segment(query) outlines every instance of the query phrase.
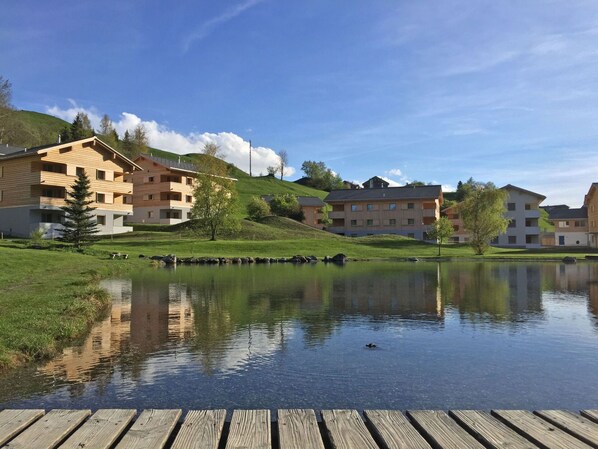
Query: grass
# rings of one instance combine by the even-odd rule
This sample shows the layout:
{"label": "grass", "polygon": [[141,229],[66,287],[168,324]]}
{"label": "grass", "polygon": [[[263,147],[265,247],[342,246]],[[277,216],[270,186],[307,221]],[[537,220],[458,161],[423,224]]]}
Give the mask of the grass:
{"label": "grass", "polygon": [[15,111],[14,117],[15,121],[14,125],[17,131],[17,140],[10,143],[17,146],[29,147],[47,144],[53,142],[57,142],[58,135],[63,128],[69,124],[61,119],[53,116],[36,112],[20,110],[22,111]]}

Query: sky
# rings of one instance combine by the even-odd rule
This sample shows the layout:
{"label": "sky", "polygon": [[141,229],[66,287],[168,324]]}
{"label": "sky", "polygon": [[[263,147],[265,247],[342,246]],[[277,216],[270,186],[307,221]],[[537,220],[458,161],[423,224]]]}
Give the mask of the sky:
{"label": "sky", "polygon": [[48,113],[71,121],[78,111],[87,112],[96,128],[102,115],[109,114],[120,134],[142,122],[148,131],[149,145],[182,154],[201,151],[207,141],[220,144],[226,159],[248,172],[250,139],[253,146],[253,175],[266,174],[266,167],[276,164],[276,152],[286,149],[289,159],[288,181],[300,178],[303,160],[322,161],[344,179],[362,182],[377,174],[401,185],[414,180],[441,184],[449,191],[461,180],[492,181],[498,186],[512,184],[547,196],[543,204],[566,204],[579,208],[592,182],[598,181],[598,0],[305,0],[294,2],[279,0],[178,0],[174,2],[143,0],[66,1],[10,0],[3,4],[0,20],[0,75],[12,82],[14,107]]}

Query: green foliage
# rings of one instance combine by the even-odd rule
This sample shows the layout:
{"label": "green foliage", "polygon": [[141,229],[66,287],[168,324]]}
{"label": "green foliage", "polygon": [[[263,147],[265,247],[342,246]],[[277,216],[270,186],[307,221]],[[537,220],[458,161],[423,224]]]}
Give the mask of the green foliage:
{"label": "green foliage", "polygon": [[131,135],[130,134],[128,130],[125,130],[125,131],[120,147],[122,154],[131,159],[134,159],[133,150],[134,146]]}
{"label": "green foliage", "polygon": [[264,200],[261,197],[253,196],[249,203],[247,205],[247,212],[250,219],[254,221],[257,221],[267,216],[271,215],[270,205]]}
{"label": "green foliage", "polygon": [[96,235],[98,231],[96,220],[92,212],[96,209],[90,206],[93,202],[89,179],[83,170],[78,176],[75,182],[68,193],[68,197],[65,199],[66,205],[61,208],[65,214],[65,222],[63,223],[62,236],[62,240],[68,243],[72,243],[76,249],[81,249],[83,246],[90,245],[97,240]]}
{"label": "green foliage", "polygon": [[69,129],[68,139],[62,141],[74,141],[86,138],[91,137],[95,134],[89,118],[86,113],[79,112],[76,116],[71,125]]}
{"label": "green foliage", "polygon": [[100,124],[99,139],[105,143],[112,148],[118,150],[120,145],[119,142],[119,138],[118,134],[114,128],[113,124],[109,116],[106,113],[102,118]]}
{"label": "green foliage", "polygon": [[284,150],[280,150],[277,154],[279,159],[279,165],[277,168],[280,173],[280,179],[282,182],[285,172],[287,165],[288,167],[289,160],[287,151],[283,149]]}
{"label": "green foliage", "polygon": [[301,169],[309,179],[307,184],[311,187],[321,190],[329,191],[335,189],[339,189],[343,188],[342,178],[337,174],[336,174],[322,162],[309,161],[305,161],[302,165]]}
{"label": "green foliage", "polygon": [[465,227],[470,233],[470,243],[477,255],[482,255],[489,247],[490,241],[506,231],[509,220],[503,217],[506,210],[505,204],[508,194],[505,190],[497,189],[491,182],[483,185],[472,186],[467,192],[463,201],[459,206],[459,210]]}
{"label": "green foliage", "polygon": [[297,221],[304,221],[304,215],[297,198],[297,196],[289,193],[285,193],[283,194],[275,194],[270,201],[270,208],[273,214],[281,217],[285,217],[293,219]]}
{"label": "green foliage", "polygon": [[429,239],[433,240],[437,240],[438,246],[438,256],[442,255],[441,254],[441,246],[454,232],[453,226],[451,222],[447,217],[441,217],[434,222],[430,230],[427,232]]}

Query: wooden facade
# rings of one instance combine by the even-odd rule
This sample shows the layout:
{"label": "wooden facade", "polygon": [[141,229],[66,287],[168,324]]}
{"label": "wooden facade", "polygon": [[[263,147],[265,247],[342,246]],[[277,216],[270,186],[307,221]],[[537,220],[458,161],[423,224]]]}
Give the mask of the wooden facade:
{"label": "wooden facade", "polygon": [[100,234],[122,233],[130,229],[124,226],[124,217],[133,213],[132,205],[125,203],[125,197],[133,192],[133,184],[125,180],[125,176],[137,169],[137,165],[94,137],[77,141],[16,151],[6,154],[0,155],[0,231],[10,235],[28,237],[33,231],[42,230],[46,238],[58,237],[64,217],[60,207],[65,205],[65,198],[74,183],[79,172],[84,171],[89,178],[94,201],[91,206],[96,208],[94,214],[98,222]]}

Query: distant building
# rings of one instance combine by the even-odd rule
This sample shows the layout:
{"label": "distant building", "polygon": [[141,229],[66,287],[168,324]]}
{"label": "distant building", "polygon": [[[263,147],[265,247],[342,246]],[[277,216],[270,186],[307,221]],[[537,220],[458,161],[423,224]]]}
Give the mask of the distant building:
{"label": "distant building", "polygon": [[560,246],[588,246],[588,208],[584,206],[580,208],[554,208],[550,210],[549,219],[555,226],[555,245]]}
{"label": "distant building", "polygon": [[345,180],[343,182],[343,187],[346,189],[359,189],[362,187],[358,184]]}
{"label": "distant building", "polygon": [[99,234],[115,234],[130,231],[130,227],[124,226],[124,217],[133,214],[133,205],[125,203],[125,197],[133,192],[133,184],[124,179],[128,174],[140,169],[138,165],[95,137],[92,137],[71,142],[46,145],[32,148],[0,147],[0,232],[21,237],[29,237],[32,231],[42,230],[45,238],[60,237],[65,214],[60,208],[66,205],[65,199],[80,172],[85,172],[89,178],[93,199],[91,206],[97,208],[92,212],[98,224]]}
{"label": "distant building", "polygon": [[593,248],[598,248],[598,193],[597,195],[598,187],[598,183],[592,183],[589,190],[584,199],[584,206],[586,206],[588,215],[588,245]]}
{"label": "distant building", "polygon": [[[309,226],[319,229],[323,229],[324,225],[322,223],[323,213],[323,209],[326,205],[320,198],[308,196],[297,196],[298,202],[304,215],[303,223]],[[265,195],[261,197],[268,203],[272,200],[273,195]]]}
{"label": "distant building", "polygon": [[366,189],[371,189],[388,188],[390,184],[389,182],[377,176],[374,176],[368,180],[363,183],[362,184],[363,188]]}
{"label": "distant building", "polygon": [[353,190],[348,189],[331,191],[324,201],[333,207],[328,217],[333,221],[328,227],[329,231],[337,234],[351,236],[360,236],[380,234],[396,234],[420,240],[428,240],[427,233],[431,226],[440,215],[440,209],[443,199],[441,186],[437,185],[432,186],[369,188]]}

